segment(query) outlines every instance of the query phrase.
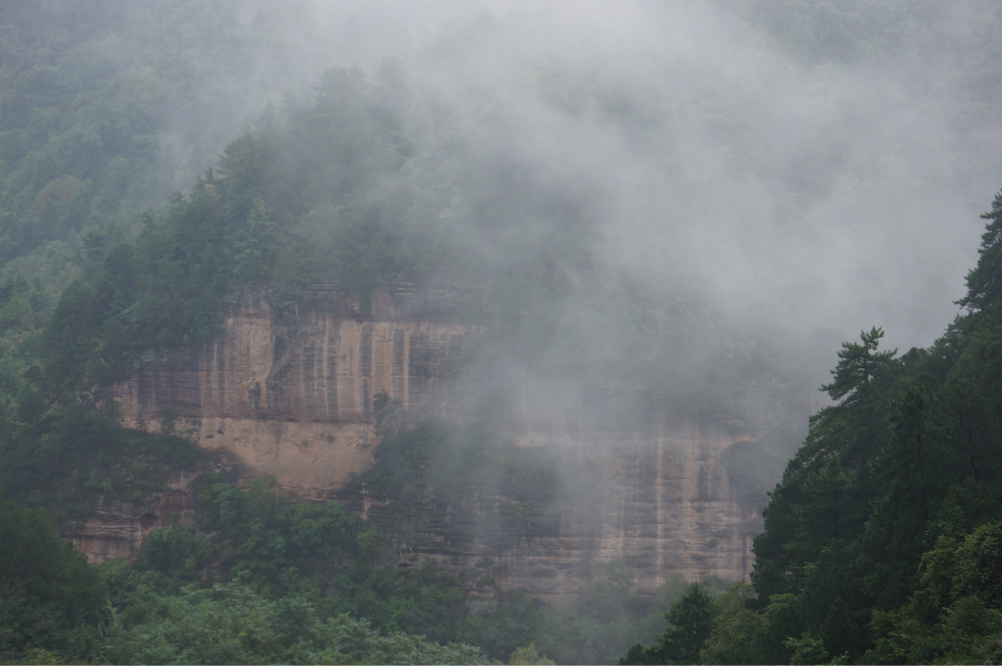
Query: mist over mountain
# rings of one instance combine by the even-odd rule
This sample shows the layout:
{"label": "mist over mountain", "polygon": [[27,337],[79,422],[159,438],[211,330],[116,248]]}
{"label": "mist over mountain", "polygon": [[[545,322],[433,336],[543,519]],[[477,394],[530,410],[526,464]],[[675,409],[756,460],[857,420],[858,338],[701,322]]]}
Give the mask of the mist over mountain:
{"label": "mist over mountain", "polygon": [[[42,508],[67,541],[137,559],[106,564],[77,591],[0,584],[3,607],[26,610],[0,642],[2,659],[141,661],[419,661],[556,658],[562,664],[630,660],[870,660],[990,658],[1001,606],[981,559],[995,539],[998,455],[994,228],[1002,163],[1002,7],[988,0],[720,0],[716,2],[440,0],[25,0],[0,6],[0,506],[23,563],[31,546],[54,553]],[[301,613],[300,628],[229,652],[183,628],[186,617],[202,612],[261,618]],[[313,477],[335,468],[338,481],[308,491],[327,503],[285,503],[300,455],[311,455]],[[687,648],[679,637],[702,603],[713,618],[711,642]],[[71,551],[39,561],[54,581],[83,566]],[[723,593],[718,572],[755,584]],[[274,452],[239,432],[274,433]],[[738,637],[756,647],[735,657]],[[110,599],[121,620],[100,615]]]}
{"label": "mist over mountain", "polygon": [[[400,58],[411,86],[462,120],[485,163],[509,165],[542,188],[587,193],[591,251],[602,263],[646,277],[667,272],[696,281],[714,306],[740,320],[789,325],[808,331],[836,325],[846,332],[879,322],[900,347],[929,341],[954,312],[980,229],[976,216],[993,191],[998,128],[990,109],[995,89],[991,52],[975,46],[998,16],[988,4],[962,3],[946,8],[927,3],[780,5],[636,2],[567,4],[365,3],[291,7],[271,19],[291,34],[327,34],[340,48],[335,64],[361,66],[371,73],[384,56]],[[315,61],[304,48],[302,70]]]}
{"label": "mist over mountain", "polygon": [[[894,345],[926,344],[954,313],[980,229],[976,216],[993,191],[999,130],[991,111],[997,86],[992,48],[977,48],[999,18],[991,3],[964,2],[945,7],[932,3],[717,3],[574,3],[316,3],[160,6],[156,3],[107,4],[108,21],[100,22],[83,44],[102,66],[119,68],[118,80],[140,77],[152,66],[161,72],[182,71],[173,89],[159,85],[148,136],[159,136],[160,163],[175,164],[166,187],[186,191],[192,178],[213,164],[223,145],[254,122],[268,103],[281,107],[309,97],[323,69],[359,65],[371,78],[382,58],[397,57],[415,94],[448,111],[486,171],[505,165],[545,192],[587,194],[588,248],[600,263],[655,284],[668,279],[693,281],[715,308],[744,323],[780,324],[808,333],[835,326],[839,337],[874,323],[884,326]],[[454,233],[475,235],[455,201]],[[160,184],[130,205],[155,203],[169,191]],[[149,38],[150,25],[172,21],[183,29]],[[496,237],[472,238],[481,247],[499,243]],[[12,57],[24,45],[10,37]]]}

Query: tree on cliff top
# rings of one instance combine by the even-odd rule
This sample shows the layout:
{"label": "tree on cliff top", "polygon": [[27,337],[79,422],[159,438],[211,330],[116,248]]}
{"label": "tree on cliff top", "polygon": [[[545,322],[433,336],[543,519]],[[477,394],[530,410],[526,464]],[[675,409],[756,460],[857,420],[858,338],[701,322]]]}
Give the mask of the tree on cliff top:
{"label": "tree on cliff top", "polygon": [[839,362],[833,372],[834,381],[821,387],[834,400],[843,400],[843,405],[848,406],[864,398],[861,394],[871,380],[886,374],[897,350],[877,352],[880,340],[884,335],[883,329],[873,326],[870,332],[861,331],[861,343],[851,342],[842,342],[842,350],[838,352]]}
{"label": "tree on cliff top", "polygon": [[967,278],[968,294],[956,303],[973,311],[984,311],[1002,297],[1002,191],[996,194],[992,206],[992,210],[981,215],[983,219],[990,220],[982,237],[977,266],[969,272]]}

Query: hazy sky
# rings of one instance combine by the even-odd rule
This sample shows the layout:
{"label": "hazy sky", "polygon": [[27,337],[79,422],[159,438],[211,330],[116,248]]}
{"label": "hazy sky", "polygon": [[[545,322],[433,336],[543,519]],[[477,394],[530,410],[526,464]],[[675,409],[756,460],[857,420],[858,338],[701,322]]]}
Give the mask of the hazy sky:
{"label": "hazy sky", "polygon": [[[848,334],[873,324],[885,327],[892,346],[928,345],[957,311],[952,302],[964,293],[964,275],[974,264],[983,221],[978,218],[1002,183],[999,171],[971,175],[962,168],[972,141],[980,150],[999,143],[999,127],[961,125],[951,107],[962,92],[938,69],[914,63],[920,52],[877,64],[797,66],[781,46],[736,16],[706,3],[605,2],[440,2],[324,3],[333,39],[341,29],[346,47],[341,57],[369,65],[384,55],[397,55],[407,64],[414,85],[435,90],[479,131],[488,128],[504,136],[503,147],[542,178],[582,183],[599,198],[603,223],[599,253],[610,262],[653,277],[668,269],[699,277],[714,302],[738,318],[810,328],[831,326]],[[962,28],[980,15],[961,6],[952,20]]]}
{"label": "hazy sky", "polygon": [[[936,49],[938,43],[977,44],[977,33],[998,23],[998,10],[980,0],[939,5],[888,1],[863,18],[874,21],[915,9],[914,21],[895,24],[900,47],[875,57],[809,61],[748,22],[756,3],[608,1],[303,0],[273,6],[263,1],[244,10],[247,23],[285,34],[280,51],[265,52],[260,65],[274,88],[260,94],[280,104],[278,84],[306,96],[325,66],[358,64],[371,73],[384,56],[402,59],[413,86],[453,110],[486,151],[497,151],[543,182],[588,192],[590,215],[601,221],[595,251],[605,262],[649,283],[683,275],[699,284],[712,304],[741,324],[789,327],[806,333],[824,328],[845,339],[874,324],[885,328],[890,346],[929,345],[958,311],[952,302],[965,293],[964,275],[976,262],[983,213],[1001,184],[1002,132],[995,116],[979,110],[958,71],[965,63],[962,52],[949,59]],[[840,17],[814,16],[820,40],[838,38],[837,21],[864,32],[877,30],[849,12]],[[851,11],[852,1],[833,4]]]}

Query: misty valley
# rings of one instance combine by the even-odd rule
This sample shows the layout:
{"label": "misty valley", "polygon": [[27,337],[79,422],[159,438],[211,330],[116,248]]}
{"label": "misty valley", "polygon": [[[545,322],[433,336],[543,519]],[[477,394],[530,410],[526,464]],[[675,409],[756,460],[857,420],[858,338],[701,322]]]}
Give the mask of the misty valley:
{"label": "misty valley", "polygon": [[511,1],[507,0],[10,0],[0,6],[0,663],[245,664],[830,664],[995,663],[1002,659],[1002,58],[1002,5],[986,0]]}

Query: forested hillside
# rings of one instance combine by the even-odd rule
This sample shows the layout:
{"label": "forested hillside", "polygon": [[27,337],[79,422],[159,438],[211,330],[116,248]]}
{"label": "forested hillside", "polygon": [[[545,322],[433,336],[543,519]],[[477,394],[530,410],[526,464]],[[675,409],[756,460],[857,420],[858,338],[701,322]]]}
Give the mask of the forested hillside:
{"label": "forested hillside", "polygon": [[[999,660],[1002,649],[1001,371],[1002,194],[996,196],[965,296],[953,286],[973,262],[973,214],[997,187],[1002,61],[999,9],[989,2],[755,2],[654,9],[638,2],[612,17],[592,8],[571,19],[554,8],[456,7],[444,2],[407,10],[379,5],[166,0],[24,1],[0,6],[0,538],[0,661],[7,663],[479,663],[547,659],[568,663],[916,663]],[[489,580],[461,581],[416,561],[395,565],[381,559],[385,537],[338,503],[290,503],[269,478],[240,487],[235,473],[192,442],[182,414],[166,417],[156,433],[124,428],[108,389],[159,354],[204,344],[222,331],[221,302],[243,287],[280,306],[316,284],[358,294],[363,317],[377,287],[437,281],[469,284],[479,296],[464,317],[489,332],[474,361],[502,376],[526,368],[552,380],[553,391],[627,391],[652,423],[670,417],[748,419],[745,408],[780,394],[788,399],[739,464],[760,493],[792,455],[765,511],[751,585],[674,579],[655,590],[636,590],[620,561],[598,562],[577,606],[552,608]],[[489,476],[546,486],[551,470],[534,470],[500,423],[454,424],[432,415],[389,422],[394,405],[381,402],[376,467],[363,482],[390,497],[433,485],[442,494]],[[56,532],[110,504],[148,505],[178,472],[195,474],[199,524],[152,531],[136,561],[89,566]],[[809,418],[804,388],[833,356],[832,342],[876,313],[857,341],[843,343],[821,410]],[[955,297],[964,310],[935,342],[899,354],[882,339],[922,339]],[[448,469],[428,470],[436,455],[455,457]]]}
{"label": "forested hillside", "polygon": [[680,659],[714,663],[988,663],[999,659],[1002,606],[998,588],[1002,507],[998,477],[1002,463],[999,368],[1002,345],[1002,303],[999,299],[1002,192],[989,210],[978,265],[967,277],[968,295],[959,303],[967,309],[931,347],[903,353],[880,348],[883,330],[862,331],[859,342],[844,342],[832,382],[823,386],[834,402],[811,418],[810,432],[773,492],[765,516],[765,532],[755,539],[756,564],[751,589],[739,586],[714,600],[695,588],[667,619],[672,626],[656,644],[635,647],[621,663],[670,663]]}

